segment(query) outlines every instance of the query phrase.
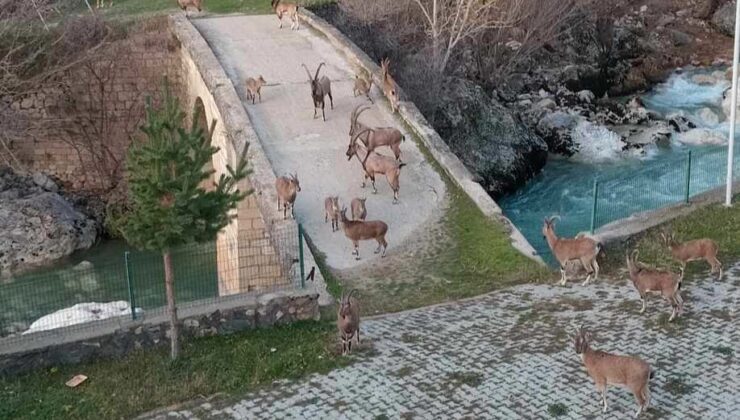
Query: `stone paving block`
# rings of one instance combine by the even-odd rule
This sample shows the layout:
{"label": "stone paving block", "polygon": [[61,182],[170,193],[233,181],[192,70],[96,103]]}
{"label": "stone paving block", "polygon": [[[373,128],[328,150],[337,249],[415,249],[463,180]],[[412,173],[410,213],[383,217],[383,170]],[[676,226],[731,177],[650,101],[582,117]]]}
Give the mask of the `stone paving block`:
{"label": "stone paving block", "polygon": [[[423,419],[481,418],[510,419],[549,418],[548,407],[559,402],[569,409],[565,418],[625,419],[634,416],[636,404],[630,391],[610,386],[607,394],[609,413],[602,415],[599,397],[568,336],[579,325],[584,324],[595,332],[594,348],[617,353],[638,355],[650,363],[656,374],[650,385],[652,400],[646,418],[673,418],[732,419],[740,414],[740,391],[737,346],[740,336],[734,316],[738,291],[734,284],[740,281],[740,264],[731,268],[721,283],[711,278],[690,279],[686,287],[686,311],[674,325],[662,321],[671,309],[655,300],[644,315],[639,315],[639,305],[625,306],[624,302],[633,298],[634,290],[625,282],[600,282],[588,287],[575,284],[564,287],[549,285],[525,285],[457,304],[414,311],[363,321],[363,332],[375,350],[372,356],[356,356],[359,362],[326,375],[314,375],[299,381],[285,381],[277,390],[249,393],[238,403],[212,403],[211,410],[201,406],[204,419],[248,419],[269,417],[333,419],[365,419],[383,415],[396,419],[406,412]],[[730,358],[717,351],[717,347],[728,347],[736,351]],[[416,336],[418,331],[425,331],[421,340],[403,340],[404,334]],[[553,309],[532,310],[535,304],[546,301]],[[735,306],[719,305],[728,296],[735,296]],[[413,367],[413,373],[400,376],[396,373],[403,367]],[[476,324],[485,326],[485,334],[476,328]],[[572,305],[587,300],[591,305]],[[730,312],[718,318],[717,311]],[[182,419],[191,413],[179,411]]]}

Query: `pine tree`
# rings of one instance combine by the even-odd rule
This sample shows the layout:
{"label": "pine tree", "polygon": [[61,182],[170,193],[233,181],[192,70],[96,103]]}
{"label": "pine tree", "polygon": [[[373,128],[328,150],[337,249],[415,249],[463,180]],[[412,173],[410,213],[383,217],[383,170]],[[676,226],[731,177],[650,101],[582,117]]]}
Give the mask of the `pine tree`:
{"label": "pine tree", "polygon": [[236,190],[237,183],[249,175],[246,160],[247,145],[243,150],[236,168],[228,167],[228,175],[222,174],[212,190],[208,191],[201,187],[203,181],[210,179],[214,171],[206,169],[213,156],[219,149],[210,144],[216,121],[206,133],[198,124],[201,110],[198,106],[194,111],[193,125],[188,129],[183,128],[185,115],[181,110],[179,102],[171,93],[165,79],[163,101],[159,108],[153,106],[150,97],[146,101],[146,121],[141,128],[146,138],[132,144],[128,151],[127,162],[130,209],[119,223],[123,237],[136,248],[161,252],[163,258],[167,304],[171,327],[171,356],[174,360],[179,354],[179,336],[171,250],[176,247],[191,243],[200,243],[214,240],[218,232],[229,224],[232,217],[230,213],[250,192]]}

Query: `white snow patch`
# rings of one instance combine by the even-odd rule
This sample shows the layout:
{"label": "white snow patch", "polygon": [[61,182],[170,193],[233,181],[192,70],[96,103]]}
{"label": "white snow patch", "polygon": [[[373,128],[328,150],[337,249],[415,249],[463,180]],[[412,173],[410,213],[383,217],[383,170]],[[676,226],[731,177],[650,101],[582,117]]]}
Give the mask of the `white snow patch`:
{"label": "white snow patch", "polygon": [[[27,334],[59,328],[122,316],[131,316],[131,310],[128,302],[124,301],[116,301],[112,302],[102,303],[93,302],[77,304],[71,307],[60,310],[42,317],[32,323],[28,330],[24,331],[23,334]],[[139,307],[136,310],[137,313],[143,312]]]}

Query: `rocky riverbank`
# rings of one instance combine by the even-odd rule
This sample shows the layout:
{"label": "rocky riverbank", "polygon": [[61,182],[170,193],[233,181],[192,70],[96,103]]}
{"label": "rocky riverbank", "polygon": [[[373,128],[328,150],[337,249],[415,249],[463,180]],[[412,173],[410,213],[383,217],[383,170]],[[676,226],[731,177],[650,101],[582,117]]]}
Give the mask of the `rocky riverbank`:
{"label": "rocky riverbank", "polygon": [[[393,58],[396,78],[461,160],[478,176],[482,185],[495,197],[514,191],[542,170],[550,154],[556,154],[587,162],[597,162],[639,151],[649,144],[668,145],[674,135],[689,139],[701,135],[686,116],[648,112],[639,99],[643,94],[679,68],[711,67],[719,73],[728,63],[732,48],[726,29],[734,23],[726,5],[686,0],[648,0],[638,3],[624,0],[577,6],[564,22],[561,34],[534,51],[527,49],[526,28],[512,28],[497,48],[501,61],[520,54],[516,66],[500,77],[481,74],[479,59],[490,59],[476,54],[475,44],[462,48],[451,71],[438,91],[430,88],[430,80],[418,58],[428,53],[413,34],[423,30],[423,25],[411,19],[400,35],[389,23],[409,12],[405,9],[386,11],[392,14],[376,21],[350,7],[326,7],[315,11],[339,28],[376,60],[385,55]],[[722,78],[708,72],[715,81]]]}
{"label": "rocky riverbank", "polygon": [[52,263],[77,251],[89,248],[94,245],[101,231],[101,217],[100,206],[83,197],[69,195],[62,191],[54,180],[41,173],[35,173],[31,175],[20,175],[7,168],[0,168],[0,258],[0,278],[6,278],[23,271]]}

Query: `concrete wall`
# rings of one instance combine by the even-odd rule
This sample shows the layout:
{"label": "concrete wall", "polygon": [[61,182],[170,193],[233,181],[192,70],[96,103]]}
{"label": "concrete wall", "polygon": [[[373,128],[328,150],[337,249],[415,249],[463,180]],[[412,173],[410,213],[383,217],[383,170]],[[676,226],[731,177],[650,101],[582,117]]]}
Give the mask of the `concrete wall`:
{"label": "concrete wall", "polygon": [[[414,104],[410,102],[402,101],[400,105],[399,114],[400,119],[410,127],[451,179],[469,196],[486,216],[500,221],[507,227],[513,246],[523,254],[539,263],[544,264],[534,249],[509,219],[504,216],[501,209],[474,178],[470,172],[451,150]],[[301,9],[300,18],[306,25],[324,35],[332,44],[335,48],[344,53],[350,63],[370,73],[373,77],[374,83],[378,86],[382,86],[382,78],[379,66],[371,60],[369,56],[337,29],[324,20],[305,9]],[[399,86],[400,97],[406,97]]]}
{"label": "concrete wall", "polygon": [[[147,312],[144,318],[134,321],[129,317],[105,320],[80,326],[74,326],[6,339],[0,347],[0,376],[9,376],[60,365],[82,363],[103,358],[120,358],[134,350],[169,345],[167,334],[169,327],[167,314],[162,310]],[[319,320],[318,294],[301,292],[279,292],[260,295],[242,295],[190,303],[178,309],[182,324],[181,333],[184,338],[229,334],[254,328],[283,324],[303,320]]]}

